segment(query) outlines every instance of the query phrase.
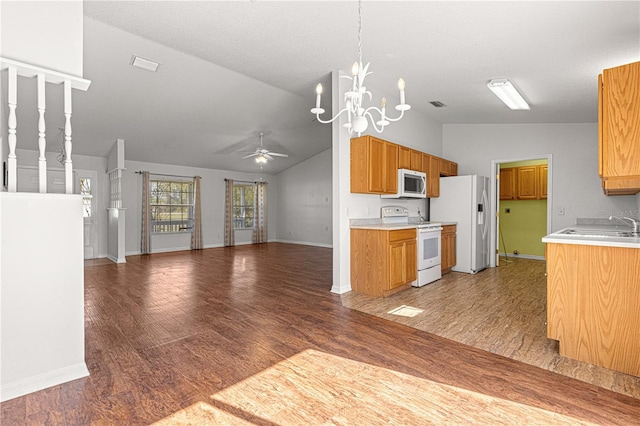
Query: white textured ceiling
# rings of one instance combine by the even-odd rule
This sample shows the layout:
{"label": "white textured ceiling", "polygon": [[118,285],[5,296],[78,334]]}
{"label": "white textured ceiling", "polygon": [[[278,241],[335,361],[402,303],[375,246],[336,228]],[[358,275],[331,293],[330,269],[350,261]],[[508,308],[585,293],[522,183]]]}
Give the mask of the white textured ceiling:
{"label": "white textured ceiling", "polygon": [[[258,132],[265,131],[265,147],[291,156],[270,162],[264,172],[275,173],[330,147],[330,126],[316,123],[308,110],[313,106],[315,83],[328,83],[331,70],[349,69],[357,54],[357,1],[238,1],[218,2],[84,1],[85,77],[93,81],[88,93],[75,95],[74,134],[82,141],[74,152],[104,156],[116,137],[127,140],[127,159],[256,172],[256,163],[240,159],[239,151],[253,151],[258,143]],[[369,86],[374,87],[374,103],[384,96],[395,96],[398,76],[407,80],[407,102],[416,110],[442,123],[572,123],[597,121],[597,75],[602,69],[640,60],[640,1],[501,2],[363,1],[363,60],[372,62]],[[531,111],[510,111],[485,87],[489,79],[509,77],[531,103]],[[128,65],[133,53],[162,63],[156,75],[133,68]],[[447,104],[446,108],[436,109],[427,102],[437,100]]]}

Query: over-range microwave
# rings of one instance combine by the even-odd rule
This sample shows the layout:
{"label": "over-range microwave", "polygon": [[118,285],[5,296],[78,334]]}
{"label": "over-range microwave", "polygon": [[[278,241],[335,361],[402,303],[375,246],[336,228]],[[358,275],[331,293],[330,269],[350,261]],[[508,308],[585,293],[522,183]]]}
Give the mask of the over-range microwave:
{"label": "over-range microwave", "polygon": [[398,190],[396,194],[381,195],[381,198],[426,198],[426,173],[405,169],[398,169]]}

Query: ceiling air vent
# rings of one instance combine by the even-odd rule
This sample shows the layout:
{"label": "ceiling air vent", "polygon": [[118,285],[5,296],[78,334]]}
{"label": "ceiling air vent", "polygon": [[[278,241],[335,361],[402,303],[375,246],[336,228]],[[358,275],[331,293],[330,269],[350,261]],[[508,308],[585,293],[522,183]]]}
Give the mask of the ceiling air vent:
{"label": "ceiling air vent", "polygon": [[439,101],[430,101],[429,103],[435,107],[438,108],[446,107],[447,106],[443,103]]}

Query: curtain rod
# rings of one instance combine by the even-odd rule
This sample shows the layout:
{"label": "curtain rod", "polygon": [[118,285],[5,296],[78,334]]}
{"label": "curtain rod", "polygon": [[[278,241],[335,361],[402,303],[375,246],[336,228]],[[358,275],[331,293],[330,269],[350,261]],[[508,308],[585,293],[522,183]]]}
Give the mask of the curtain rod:
{"label": "curtain rod", "polygon": [[259,182],[255,181],[246,181],[231,179],[225,178],[224,180],[226,181],[233,180],[233,182],[236,182],[248,184],[256,184]]}
{"label": "curtain rod", "polygon": [[[175,177],[182,178],[187,178],[192,179],[196,177],[194,176],[190,176],[178,175],[159,173],[155,173],[149,172],[150,175],[161,176]],[[139,174],[143,174],[145,172],[143,171],[137,171],[133,173]]]}

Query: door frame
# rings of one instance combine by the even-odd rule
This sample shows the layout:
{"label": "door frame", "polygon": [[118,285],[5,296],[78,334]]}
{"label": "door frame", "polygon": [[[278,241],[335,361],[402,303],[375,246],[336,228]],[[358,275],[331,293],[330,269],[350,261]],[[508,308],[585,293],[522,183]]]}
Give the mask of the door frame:
{"label": "door frame", "polygon": [[524,161],[546,159],[548,164],[547,181],[547,234],[551,233],[552,227],[553,198],[552,194],[553,170],[552,154],[522,156],[512,159],[491,160],[490,191],[491,216],[490,214],[491,226],[494,231],[493,235],[490,241],[490,267],[495,267],[499,264],[497,249],[499,246],[499,219],[498,215],[499,193],[499,182],[497,178],[500,168],[500,164]]}
{"label": "door frame", "polygon": [[[76,169],[74,172],[74,193],[79,194],[80,192],[80,183],[79,185],[80,178],[86,177],[91,179],[92,211],[93,228],[92,233],[92,241],[93,259],[98,258],[99,243],[98,239],[99,235],[98,229],[100,224],[97,206],[98,190],[97,170],[88,170]],[[84,231],[84,217],[83,219],[83,233]],[[84,250],[84,242],[83,244],[83,252]],[[92,259],[90,258],[85,258],[86,259]]]}

